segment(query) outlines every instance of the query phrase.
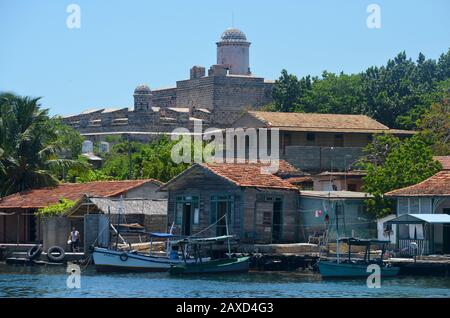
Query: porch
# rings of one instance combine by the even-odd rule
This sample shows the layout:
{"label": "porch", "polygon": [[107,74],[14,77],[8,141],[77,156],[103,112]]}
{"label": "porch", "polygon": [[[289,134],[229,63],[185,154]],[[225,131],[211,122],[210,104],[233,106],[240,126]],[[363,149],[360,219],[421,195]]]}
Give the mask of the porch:
{"label": "porch", "polygon": [[398,240],[397,238],[399,254],[403,256],[420,256],[441,253],[446,253],[446,249],[450,246],[447,233],[450,228],[450,215],[446,214],[404,214],[386,222],[388,224],[396,224],[398,227]]}

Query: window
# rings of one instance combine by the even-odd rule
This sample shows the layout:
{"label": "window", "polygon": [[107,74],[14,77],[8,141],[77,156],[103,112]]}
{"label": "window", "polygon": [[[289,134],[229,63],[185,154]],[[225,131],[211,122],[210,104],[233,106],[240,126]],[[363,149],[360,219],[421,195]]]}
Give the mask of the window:
{"label": "window", "polygon": [[[220,236],[222,235],[226,235],[226,224],[231,225],[233,222],[234,214],[233,216],[234,204],[234,199],[232,195],[216,195],[211,197],[210,223],[211,225],[217,222],[216,227],[216,235]],[[225,214],[227,219],[225,221]]]}
{"label": "window", "polygon": [[344,145],[344,139],[342,134],[335,134],[334,137],[334,146],[339,147],[343,147]]}
{"label": "window", "polygon": [[307,133],[306,136],[306,144],[311,146],[314,145],[315,145],[315,133]]}
{"label": "window", "polygon": [[285,139],[285,146],[290,146],[292,141],[291,138],[291,134],[289,133],[285,133],[284,137]]}
{"label": "window", "polygon": [[355,184],[348,184],[347,187],[347,191],[352,191],[356,192],[357,190],[357,185]]}

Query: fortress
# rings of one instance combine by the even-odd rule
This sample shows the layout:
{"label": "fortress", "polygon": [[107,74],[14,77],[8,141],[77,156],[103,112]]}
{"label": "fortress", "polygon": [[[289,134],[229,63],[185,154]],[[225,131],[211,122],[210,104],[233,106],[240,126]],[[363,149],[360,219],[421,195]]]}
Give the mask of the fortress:
{"label": "fortress", "polygon": [[100,140],[109,135],[129,135],[136,139],[149,140],[155,135],[170,133],[174,128],[185,127],[192,131],[194,121],[202,120],[204,128],[209,127],[225,128],[231,125],[244,111],[258,109],[272,101],[272,95],[273,81],[268,81],[263,78],[253,76],[250,70],[249,51],[251,43],[247,41],[246,35],[238,29],[231,28],[224,31],[217,45],[217,64],[211,66],[206,74],[205,66],[193,66],[190,70],[190,79],[177,81],[175,87],[170,88],[151,90],[146,84],[137,86],[134,91],[134,108],[125,107],[117,109],[103,108],[85,111],[77,115],[63,117],[64,122],[77,130],[88,139],[95,140]]}

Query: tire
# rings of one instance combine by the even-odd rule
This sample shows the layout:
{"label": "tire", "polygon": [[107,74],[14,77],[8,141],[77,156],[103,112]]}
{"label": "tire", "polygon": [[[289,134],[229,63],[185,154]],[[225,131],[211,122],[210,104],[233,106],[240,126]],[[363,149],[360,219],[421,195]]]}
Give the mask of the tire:
{"label": "tire", "polygon": [[27,257],[29,260],[33,260],[37,258],[41,255],[42,251],[43,251],[41,246],[39,245],[34,245],[34,246],[30,248],[27,252]]}
{"label": "tire", "polygon": [[[58,246],[52,246],[54,247],[50,247],[47,252],[47,258],[52,262],[60,262],[64,260],[65,256],[65,250]],[[57,256],[51,254],[55,252],[60,254]]]}
{"label": "tire", "polygon": [[124,254],[123,252],[120,256],[121,261],[125,262],[125,260],[126,262],[128,258],[128,254],[124,252]]}

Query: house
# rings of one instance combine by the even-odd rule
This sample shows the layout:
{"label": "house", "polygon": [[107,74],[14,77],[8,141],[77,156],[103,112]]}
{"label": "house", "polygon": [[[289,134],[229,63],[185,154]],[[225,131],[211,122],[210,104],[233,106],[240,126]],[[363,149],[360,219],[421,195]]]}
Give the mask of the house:
{"label": "house", "polygon": [[241,242],[252,243],[295,242],[299,239],[298,188],[286,180],[291,174],[285,172],[290,169],[287,163],[280,162],[281,171],[279,175],[260,172],[265,163],[223,163],[195,164],[162,186],[161,190],[168,191],[168,222],[176,224],[175,232],[184,235],[191,235],[218,236],[226,234],[227,226],[230,234],[235,235]]}
{"label": "house", "polygon": [[336,227],[340,238],[341,237],[376,238],[376,224],[375,217],[367,212],[363,201],[372,196],[368,193],[348,191],[307,191],[300,190],[299,226],[305,241],[312,236],[326,236],[330,239],[336,239]]}
{"label": "house", "polygon": [[[95,242],[102,246],[107,246],[109,242],[109,223],[116,227],[114,228],[131,226],[135,229],[142,230],[146,232],[167,232],[167,199],[135,198],[99,197],[93,197],[85,195],[66,213],[67,223],[71,226],[75,226],[80,232],[85,250]],[[123,237],[127,236],[127,243],[133,243],[148,241],[145,233],[140,234],[139,232],[129,235],[122,233]],[[47,241],[48,246],[52,245],[65,246],[65,236],[57,238],[52,234],[55,237],[51,245]]]}
{"label": "house", "polygon": [[30,243],[39,242],[43,240],[42,232],[41,219],[34,214],[39,209],[58,203],[61,198],[77,201],[87,194],[92,196],[107,197],[144,198],[162,199],[167,194],[157,192],[162,182],[152,179],[144,180],[110,181],[102,181],[76,184],[66,183],[59,184],[55,187],[29,190],[4,197],[0,199],[0,242],[5,243]]}
{"label": "house", "polygon": [[363,184],[362,178],[367,174],[363,171],[359,170],[353,170],[351,171],[325,171],[311,176],[313,183],[313,190],[320,191],[348,191],[361,192]]}
{"label": "house", "polygon": [[396,199],[397,213],[397,218],[387,222],[398,225],[398,246],[400,250],[404,250],[406,254],[413,254],[412,247],[411,243],[416,243],[419,254],[437,254],[439,253],[450,254],[450,170],[442,170],[431,177],[417,184],[404,188],[391,191],[385,194],[385,197]]}
{"label": "house", "polygon": [[442,170],[450,170],[450,156],[433,156],[433,159],[441,163],[442,167]]}
{"label": "house", "polygon": [[371,142],[374,134],[388,133],[401,137],[410,136],[416,132],[411,131],[392,129],[364,115],[301,113],[266,112],[260,111],[249,111],[244,114],[233,124],[234,128],[279,129],[279,146],[280,158],[286,161],[303,171],[316,173],[326,171],[350,171],[352,166],[362,155],[362,149]]}

